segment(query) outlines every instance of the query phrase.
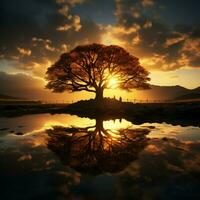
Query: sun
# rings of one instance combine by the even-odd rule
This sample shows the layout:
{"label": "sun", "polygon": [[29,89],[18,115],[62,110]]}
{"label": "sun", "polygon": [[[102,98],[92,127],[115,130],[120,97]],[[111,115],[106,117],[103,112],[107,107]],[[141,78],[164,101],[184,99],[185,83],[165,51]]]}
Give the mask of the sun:
{"label": "sun", "polygon": [[108,81],[108,88],[109,88],[113,89],[117,87],[119,82],[117,78],[111,77]]}

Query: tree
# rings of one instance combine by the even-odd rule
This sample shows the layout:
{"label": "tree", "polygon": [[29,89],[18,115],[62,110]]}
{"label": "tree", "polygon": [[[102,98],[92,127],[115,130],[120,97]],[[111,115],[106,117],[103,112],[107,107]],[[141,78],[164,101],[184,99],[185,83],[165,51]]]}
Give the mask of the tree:
{"label": "tree", "polygon": [[96,100],[101,101],[103,98],[103,93],[104,89],[112,88],[112,84],[111,86],[109,81],[115,79],[119,88],[127,90],[130,90],[134,88],[140,89],[144,89],[149,88],[149,84],[147,82],[151,79],[148,77],[149,73],[139,64],[139,59],[132,55],[131,55],[121,47],[114,45],[107,46],[100,44],[91,44],[89,45],[78,46],[71,51],[67,53],[63,53],[58,61],[50,67],[48,68],[47,73],[46,79],[48,80],[47,88],[53,90],[53,92],[58,92],[69,91],[73,92],[85,90],[85,91],[92,92],[96,94]]}
{"label": "tree", "polygon": [[54,152],[61,160],[62,164],[67,165],[80,172],[94,173],[111,172],[118,172],[122,170],[126,167],[133,161],[137,159],[139,154],[146,146],[148,142],[147,134],[148,135],[150,131],[149,129],[137,129],[130,127],[123,129],[109,129],[103,127],[103,118],[96,118],[96,124],[86,127],[67,127],[57,126],[45,131],[48,135],[47,148]]}

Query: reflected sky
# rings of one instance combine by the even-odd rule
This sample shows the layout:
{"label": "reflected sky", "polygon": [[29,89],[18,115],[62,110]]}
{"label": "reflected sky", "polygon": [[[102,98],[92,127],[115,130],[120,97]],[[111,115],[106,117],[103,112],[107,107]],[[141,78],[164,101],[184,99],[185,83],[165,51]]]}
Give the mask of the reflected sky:
{"label": "reflected sky", "polygon": [[0,183],[3,199],[58,199],[107,199],[196,199],[200,199],[199,185],[200,181],[200,127],[175,125],[164,123],[144,123],[140,125],[135,125],[124,119],[108,120],[83,118],[66,114],[58,114],[54,115],[46,114],[37,114],[11,118],[0,118],[0,178],[5,181]]}
{"label": "reflected sky", "polygon": [[[83,118],[79,117],[75,115],[63,114],[57,114],[53,115],[49,114],[36,114],[34,115],[26,115],[18,117],[10,118],[0,118],[0,137],[5,134],[12,133],[31,134],[41,132],[54,126],[75,127],[82,127],[93,126],[95,123],[95,119]],[[134,128],[139,128],[141,127],[150,129],[151,131],[148,137],[153,138],[159,138],[168,137],[186,141],[195,141],[200,140],[200,127],[190,126],[183,127],[180,125],[173,125],[165,123],[166,122],[160,123],[144,123],[140,125],[136,125],[124,119],[116,119],[114,120],[107,120],[103,121],[103,125],[105,129],[117,130],[121,129]]]}

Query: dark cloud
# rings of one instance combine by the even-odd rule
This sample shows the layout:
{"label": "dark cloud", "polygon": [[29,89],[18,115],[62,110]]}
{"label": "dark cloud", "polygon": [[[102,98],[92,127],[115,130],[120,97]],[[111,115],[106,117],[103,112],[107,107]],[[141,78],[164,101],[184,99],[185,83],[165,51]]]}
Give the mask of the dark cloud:
{"label": "dark cloud", "polygon": [[195,67],[200,67],[200,57],[196,57],[191,60],[191,65]]}
{"label": "dark cloud", "polygon": [[[36,0],[32,0],[26,1],[27,0],[14,1],[8,0],[4,0],[0,2],[3,6],[3,12],[1,12],[1,21],[2,19],[1,27],[0,52],[6,57],[4,58],[10,59],[14,58],[19,60],[23,63],[31,60],[32,59],[35,63],[43,57],[46,52],[41,51],[41,48],[32,48],[32,38],[35,37],[47,39],[54,36],[56,33],[55,26],[60,24],[65,18],[57,13],[58,6],[54,0],[48,0],[50,1],[44,0],[40,1]],[[24,56],[22,57],[18,49],[28,49],[32,52],[31,55]],[[49,23],[51,20],[51,26]],[[33,58],[37,58],[36,60]]]}
{"label": "dark cloud", "polygon": [[[77,15],[72,15],[71,10],[75,5],[85,2],[82,0],[28,0],[30,1],[24,0],[17,1],[9,0],[2,0],[0,3],[3,9],[0,15],[1,23],[0,52],[1,58],[9,60],[16,60],[21,64],[17,67],[24,70],[33,70],[45,72],[47,65],[56,60],[62,52],[68,50],[78,44],[89,42],[97,42],[99,39],[99,35],[101,32],[100,28],[89,18],[82,19]],[[58,30],[62,27],[68,27],[67,30]],[[43,68],[43,70],[38,70],[39,68]],[[40,76],[44,76],[43,72]]]}
{"label": "dark cloud", "polygon": [[[186,66],[195,67],[200,67],[200,62],[197,58],[200,54],[199,46],[200,44],[200,27],[198,24],[194,25],[180,24],[181,25],[172,26],[172,24],[168,25],[164,22],[157,16],[161,12],[161,8],[157,6],[157,1],[146,1],[147,7],[141,5],[140,1],[120,0],[116,0],[116,16],[118,20],[116,26],[123,28],[126,30],[130,30],[134,27],[139,27],[136,31],[130,32],[124,31],[124,34],[119,34],[118,36],[121,40],[125,40],[127,45],[129,45],[129,49],[141,58],[143,59],[145,65],[150,69],[154,68],[162,70],[173,70],[182,67]],[[157,15],[154,14],[157,10]],[[133,42],[136,40],[137,42]]]}
{"label": "dark cloud", "polygon": [[[168,9],[173,7],[174,1],[169,1],[165,2],[158,0],[98,0],[96,1],[88,0],[2,0],[0,2],[1,7],[0,18],[1,35],[0,40],[0,59],[14,60],[19,63],[18,68],[24,70],[31,70],[35,75],[43,77],[47,67],[58,58],[61,53],[70,49],[77,45],[82,44],[95,42],[114,43],[123,46],[132,53],[140,58],[143,65],[149,69],[172,70],[185,66],[196,67],[200,66],[199,58],[200,54],[200,28],[199,23],[195,20],[189,24],[184,22],[176,24],[170,19],[170,13],[173,13],[175,19],[177,19],[175,11]],[[192,19],[190,15],[192,15],[191,11],[195,8],[195,3],[191,0],[192,7],[188,7],[188,15],[186,12],[186,17]],[[183,16],[182,13],[184,9],[179,7],[177,12],[179,16]],[[181,3],[175,0],[178,6]],[[174,21],[180,22],[179,19]],[[166,17],[164,21],[162,17]]]}

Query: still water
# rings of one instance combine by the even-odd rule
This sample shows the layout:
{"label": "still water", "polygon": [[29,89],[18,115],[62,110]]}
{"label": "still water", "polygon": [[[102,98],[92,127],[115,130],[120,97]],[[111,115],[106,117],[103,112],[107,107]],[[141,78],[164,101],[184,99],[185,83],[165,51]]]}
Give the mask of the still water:
{"label": "still water", "polygon": [[154,199],[200,199],[200,127],[190,126],[173,125],[165,123],[145,123],[137,125],[124,119],[108,120],[83,118],[66,114],[58,114],[54,115],[46,114],[36,114],[12,118],[0,118],[0,180],[1,195],[0,199],[6,200],[49,199],[89,200],[102,199]]}

